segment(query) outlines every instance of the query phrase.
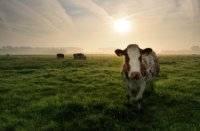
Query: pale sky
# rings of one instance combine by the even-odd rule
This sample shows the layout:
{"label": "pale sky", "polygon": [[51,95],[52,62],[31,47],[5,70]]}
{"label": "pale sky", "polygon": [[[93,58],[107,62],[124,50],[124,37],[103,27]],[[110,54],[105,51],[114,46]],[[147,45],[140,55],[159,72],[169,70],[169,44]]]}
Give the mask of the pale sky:
{"label": "pale sky", "polygon": [[[150,47],[156,50],[170,50],[189,49],[191,46],[196,45],[200,46],[200,0],[0,0],[0,46],[17,46],[50,47],[79,47],[91,50],[108,47],[124,48],[131,43],[137,43],[141,48]],[[113,23],[114,21],[123,18],[130,22],[130,28],[128,32],[117,32],[114,27]]]}

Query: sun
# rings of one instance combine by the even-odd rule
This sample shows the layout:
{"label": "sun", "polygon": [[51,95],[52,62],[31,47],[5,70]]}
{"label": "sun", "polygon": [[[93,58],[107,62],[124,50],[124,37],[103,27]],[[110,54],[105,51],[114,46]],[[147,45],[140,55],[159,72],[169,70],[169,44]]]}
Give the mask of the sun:
{"label": "sun", "polygon": [[115,20],[113,24],[114,24],[114,27],[117,32],[128,32],[130,29],[130,22],[128,20],[124,19],[117,19],[119,20]]}

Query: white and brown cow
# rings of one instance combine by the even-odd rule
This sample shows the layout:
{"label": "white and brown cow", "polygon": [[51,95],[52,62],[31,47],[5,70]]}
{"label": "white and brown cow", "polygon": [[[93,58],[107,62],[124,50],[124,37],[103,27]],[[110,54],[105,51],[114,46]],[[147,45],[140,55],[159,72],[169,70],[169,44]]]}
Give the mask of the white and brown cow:
{"label": "white and brown cow", "polygon": [[137,93],[136,98],[137,103],[137,107],[140,111],[141,107],[141,102],[144,90],[145,90],[147,81],[148,83],[149,81],[152,89],[153,91],[153,82],[156,76],[158,76],[160,68],[159,69],[159,65],[157,57],[155,53],[151,48],[142,49],[141,50],[137,44],[129,44],[126,49],[122,50],[120,49],[116,49],[115,52],[117,55],[118,56],[125,56],[125,58],[123,66],[122,73],[121,73],[125,84],[125,88],[127,99],[127,103],[130,104],[130,97],[133,95],[131,94],[135,92]]}

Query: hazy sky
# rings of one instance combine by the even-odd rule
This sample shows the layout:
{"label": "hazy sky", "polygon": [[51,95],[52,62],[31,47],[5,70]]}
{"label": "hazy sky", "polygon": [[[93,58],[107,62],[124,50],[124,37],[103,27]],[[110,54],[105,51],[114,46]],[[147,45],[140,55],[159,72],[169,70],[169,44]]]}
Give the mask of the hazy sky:
{"label": "hazy sky", "polygon": [[[0,46],[5,46],[9,45],[16,46],[23,46],[58,47],[66,47],[71,46],[86,48],[91,50],[99,49],[97,48],[112,47],[125,48],[130,43],[138,43],[142,48],[147,47],[151,47],[157,50],[180,49],[187,49],[194,45],[200,45],[200,0],[0,0]],[[123,32],[117,32],[113,27],[113,21],[123,18],[131,22],[131,28],[129,32],[121,33]]]}

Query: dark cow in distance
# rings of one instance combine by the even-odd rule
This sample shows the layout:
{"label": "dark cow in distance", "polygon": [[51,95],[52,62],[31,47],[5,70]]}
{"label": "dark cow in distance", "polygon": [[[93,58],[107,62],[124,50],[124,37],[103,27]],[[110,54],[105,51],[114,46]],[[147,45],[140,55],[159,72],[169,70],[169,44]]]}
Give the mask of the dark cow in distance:
{"label": "dark cow in distance", "polygon": [[86,56],[82,53],[75,53],[77,54],[73,54],[75,60],[85,60],[86,58]]}
{"label": "dark cow in distance", "polygon": [[64,59],[64,54],[60,53],[57,54],[57,59]]}
{"label": "dark cow in distance", "polygon": [[154,87],[153,86],[153,82],[156,77],[157,76],[158,76],[160,69],[158,59],[154,51],[150,48],[142,49],[136,44],[129,44],[126,49],[122,50],[120,49],[116,49],[115,52],[117,56],[124,56],[125,58],[121,74],[124,82],[125,84],[125,88],[127,99],[127,103],[130,104],[130,99],[132,95],[132,93],[136,93],[137,95],[136,94],[137,107],[139,111],[141,108],[141,102],[144,90],[145,90],[147,81],[148,83],[149,81],[153,92]]}

